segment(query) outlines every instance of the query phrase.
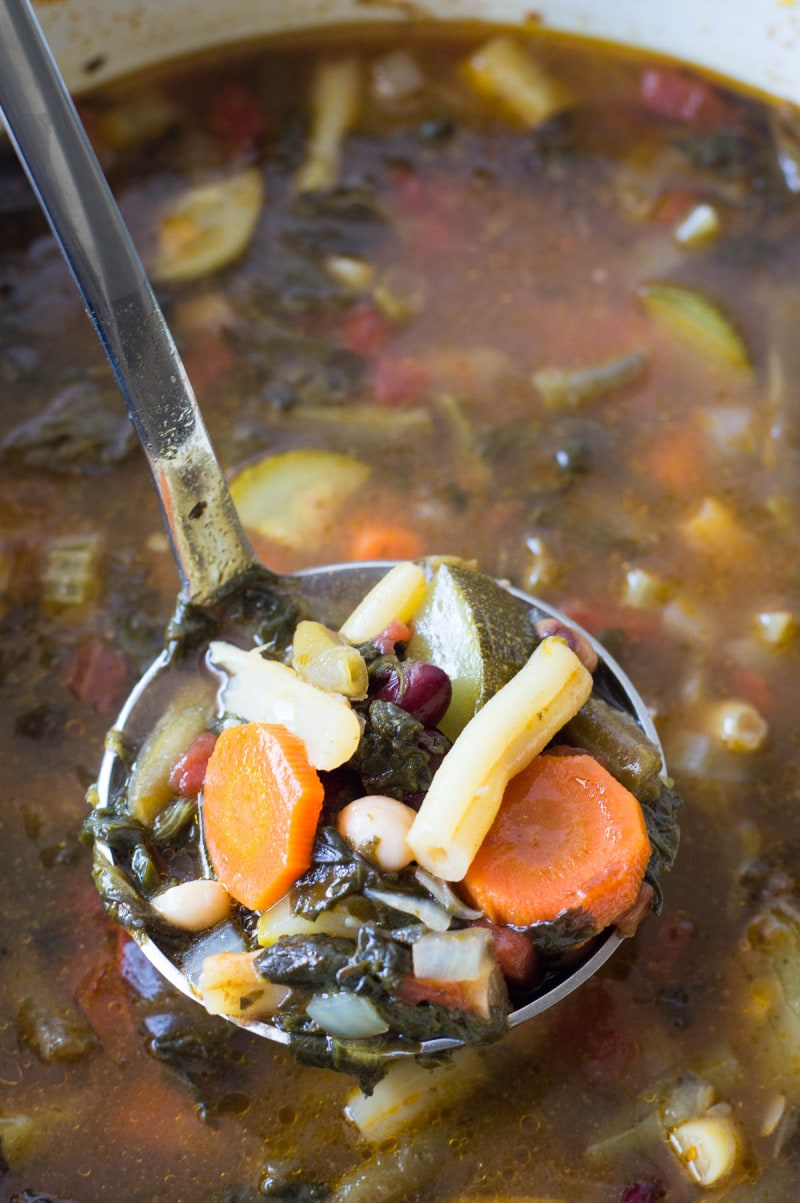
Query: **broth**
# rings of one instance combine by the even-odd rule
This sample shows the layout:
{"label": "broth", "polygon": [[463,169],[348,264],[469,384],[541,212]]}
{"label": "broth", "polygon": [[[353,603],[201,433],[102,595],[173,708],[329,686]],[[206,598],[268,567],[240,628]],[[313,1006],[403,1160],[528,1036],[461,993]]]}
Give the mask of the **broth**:
{"label": "broth", "polygon": [[[558,87],[554,111],[531,130],[464,76],[463,64],[491,35],[469,37],[354,41],[362,93],[331,192],[298,193],[318,45],[267,46],[120,85],[83,102],[83,115],[146,259],[161,268],[160,294],[226,470],[297,448],[343,453],[370,471],[319,525],[262,526],[253,539],[266,562],[280,571],[341,559],[456,553],[562,607],[608,642],[652,706],[671,770],[684,797],[682,852],[665,884],[665,907],[573,998],[478,1055],[482,1071],[413,1126],[370,1146],[341,1110],[354,1085],[336,1073],[297,1066],[286,1052],[211,1018],[161,984],[130,939],[106,921],[79,838],[105,732],[127,690],[159,649],[176,578],[145,467],[133,449],[115,386],[59,256],[6,149],[0,162],[0,438],[0,688],[2,692],[4,906],[0,922],[0,1129],[3,1197],[196,1201],[289,1197],[315,1183],[353,1200],[355,1173],[369,1198],[599,1200],[696,1200],[700,1189],[669,1143],[693,1090],[734,1125],[738,1144],[725,1201],[792,1199],[800,1184],[796,1137],[800,917],[795,896],[798,657],[796,366],[798,203],[781,173],[768,109],[675,68],[572,43],[535,42],[531,53]],[[253,171],[266,187],[241,252],[185,283],[174,266],[192,252],[184,214],[163,217],[188,187]],[[391,1166],[416,1148],[424,1170],[391,1184]]]}

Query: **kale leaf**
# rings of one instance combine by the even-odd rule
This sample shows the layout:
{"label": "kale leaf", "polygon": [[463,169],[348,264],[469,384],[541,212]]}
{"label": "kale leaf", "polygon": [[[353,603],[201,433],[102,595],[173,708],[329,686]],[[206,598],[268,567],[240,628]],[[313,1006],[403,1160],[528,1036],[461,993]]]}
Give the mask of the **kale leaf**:
{"label": "kale leaf", "polygon": [[340,970],[348,964],[355,948],[354,941],[339,937],[312,934],[281,937],[258,956],[255,966],[259,974],[271,982],[293,986],[325,986],[334,983]]}
{"label": "kale leaf", "polygon": [[13,429],[4,440],[3,449],[9,457],[31,467],[57,473],[88,474],[111,466],[125,459],[135,446],[136,435],[115,393],[103,391],[90,382],[84,381],[66,387],[38,414]]}
{"label": "kale leaf", "polygon": [[402,801],[410,795],[426,792],[432,782],[431,755],[444,752],[449,745],[443,736],[440,748],[432,733],[427,731],[421,723],[400,707],[389,701],[374,700],[368,705],[365,728],[358,747],[349,765],[359,771],[366,792],[387,795]]}
{"label": "kale leaf", "polygon": [[676,817],[681,804],[681,799],[677,792],[667,784],[663,783],[657,799],[643,803],[642,810],[652,851],[645,875],[645,879],[654,889],[652,908],[656,913],[660,913],[663,906],[663,894],[660,882],[660,875],[672,869],[680,841],[680,828]]}

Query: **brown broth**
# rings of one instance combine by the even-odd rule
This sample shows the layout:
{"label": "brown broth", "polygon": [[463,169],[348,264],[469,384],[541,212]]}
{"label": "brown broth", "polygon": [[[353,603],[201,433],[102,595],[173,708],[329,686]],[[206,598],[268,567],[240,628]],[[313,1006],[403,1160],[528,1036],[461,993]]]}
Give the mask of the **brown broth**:
{"label": "brown broth", "polygon": [[[362,457],[375,471],[351,507],[300,551],[259,541],[265,559],[281,571],[349,556],[353,527],[377,515],[414,533],[421,551],[477,556],[482,568],[567,607],[592,630],[605,630],[654,711],[684,804],[682,847],[660,920],[650,919],[599,976],[560,1006],[483,1054],[487,1078],[479,1091],[428,1119],[443,1148],[435,1179],[407,1197],[616,1201],[637,1180],[664,1182],[674,1203],[690,1203],[700,1192],[661,1136],[624,1141],[603,1160],[585,1150],[654,1111],[665,1085],[688,1071],[707,1076],[736,1119],[743,1150],[725,1200],[793,1199],[800,1183],[793,1133],[799,1100],[797,1003],[750,925],[770,900],[740,884],[742,863],[757,858],[796,873],[800,639],[772,647],[757,636],[756,615],[769,610],[800,616],[795,386],[800,242],[797,205],[774,164],[764,111],[753,101],[721,92],[721,116],[705,126],[653,116],[638,99],[642,63],[606,50],[549,42],[536,50],[579,99],[574,112],[530,133],[486,110],[464,85],[457,66],[470,44],[426,39],[411,45],[429,81],[420,98],[389,112],[368,99],[344,150],[342,180],[377,201],[382,221],[305,223],[289,216],[290,178],[302,158],[307,86],[315,47],[258,48],[235,60],[187,68],[89,99],[83,108],[113,185],[146,256],[151,250],[159,207],[191,180],[252,161],[265,171],[268,201],[245,257],[215,275],[161,291],[226,469],[286,447],[328,447]],[[8,1167],[0,1176],[3,1199],[25,1188],[83,1202],[254,1199],[265,1163],[281,1163],[330,1184],[370,1154],[341,1108],[353,1084],[334,1073],[296,1066],[286,1052],[216,1022],[156,984],[100,908],[79,834],[106,730],[126,691],[156,652],[177,585],[144,464],[135,453],[108,469],[56,472],[6,452],[0,482],[0,648],[3,906],[0,921],[0,1140]],[[110,415],[123,410],[57,251],[4,153],[2,183],[10,199],[0,230],[0,439],[71,385],[95,382]],[[297,366],[353,340],[352,312],[365,301],[331,293],[318,259],[332,250],[361,255],[421,298],[406,322],[378,325],[383,346],[349,358],[335,382],[345,400],[306,389]],[[732,313],[748,344],[752,368],[737,372],[652,319],[635,290],[653,278],[703,289]],[[538,368],[591,366],[641,346],[649,353],[644,378],[574,409],[547,410],[529,379]],[[76,1060],[43,1062],[20,1034],[19,1009],[30,998],[86,1024],[96,1043]],[[48,603],[43,573],[55,542],[79,534],[100,537],[93,589],[78,605]],[[754,704],[769,724],[763,749],[731,752],[707,733],[707,707],[729,698]],[[191,1065],[192,1084],[148,1054],[148,1032],[173,1023],[213,1039],[214,1058]],[[108,114],[157,93],[176,108],[177,121],[131,148],[114,145]],[[266,126],[238,143],[221,132],[213,98],[234,85],[256,101]],[[705,247],[677,246],[674,225],[700,200],[716,206],[723,231]],[[730,510],[731,532],[717,542],[691,539],[686,524],[708,497]],[[399,437],[339,420],[351,404],[377,405],[382,420],[420,411]],[[625,575],[640,568],[664,583],[646,606],[626,602]],[[227,332],[197,323],[194,296],[225,297]],[[529,547],[539,538],[556,567],[540,574]],[[771,1131],[767,1112],[781,1094],[785,1115]]]}

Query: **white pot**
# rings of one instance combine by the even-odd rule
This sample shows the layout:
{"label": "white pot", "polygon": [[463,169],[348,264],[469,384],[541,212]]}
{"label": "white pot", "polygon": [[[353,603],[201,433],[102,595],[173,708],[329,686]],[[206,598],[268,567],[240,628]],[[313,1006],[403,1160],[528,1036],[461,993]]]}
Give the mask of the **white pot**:
{"label": "white pot", "polygon": [[72,88],[77,90],[152,64],[219,44],[234,43],[268,34],[321,26],[378,21],[473,20],[532,26],[618,42],[692,62],[766,92],[800,103],[800,1],[788,0],[541,0],[534,8],[528,0],[334,0],[56,0],[40,4],[40,14],[60,64]]}

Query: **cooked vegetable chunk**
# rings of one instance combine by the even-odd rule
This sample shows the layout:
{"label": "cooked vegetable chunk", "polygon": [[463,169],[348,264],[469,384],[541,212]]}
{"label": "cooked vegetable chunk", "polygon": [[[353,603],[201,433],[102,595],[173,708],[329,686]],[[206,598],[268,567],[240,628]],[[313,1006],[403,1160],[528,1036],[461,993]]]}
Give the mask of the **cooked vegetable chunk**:
{"label": "cooked vegetable chunk", "polygon": [[436,569],[413,619],[413,635],[408,647],[408,658],[434,664],[448,674],[452,685],[452,699],[439,727],[451,739],[455,739],[479,708],[524,665],[536,645],[537,637],[521,603],[489,577],[457,562],[443,561]]}
{"label": "cooked vegetable chunk", "polygon": [[468,898],[496,922],[522,926],[552,921],[570,909],[591,915],[598,930],[605,927],[634,905],[651,852],[642,812],[637,800],[592,757],[585,755],[544,755],[537,757],[509,783],[497,816],[461,884]]}
{"label": "cooked vegetable chunk", "polygon": [[255,168],[249,168],[234,175],[191,188],[175,199],[167,208],[161,219],[155,254],[150,264],[150,275],[157,283],[179,283],[193,280],[221,269],[238,258],[245,250],[253,235],[263,203],[264,191],[261,171]]}
{"label": "cooked vegetable chunk", "polygon": [[221,690],[222,704],[228,713],[246,721],[278,723],[286,727],[302,740],[311,764],[317,769],[330,770],[344,764],[355,752],[361,736],[361,727],[357,716],[344,698],[303,681],[291,668],[276,661],[265,659],[256,650],[248,652],[222,641],[213,641],[208,649],[211,665],[228,673],[228,680]]}
{"label": "cooked vegetable chunk", "polygon": [[497,814],[508,781],[540,752],[588,698],[592,687],[592,676],[562,639],[548,637],[538,646],[525,667],[475,715],[442,761],[407,839],[420,865],[448,881],[462,880]]}
{"label": "cooked vegetable chunk", "polygon": [[218,876],[233,897],[252,909],[260,910],[276,902],[311,864],[311,852],[323,798],[323,788],[318,775],[308,761],[303,742],[284,727],[261,723],[250,723],[223,730],[208,763],[202,809],[203,831],[211,862]]}

